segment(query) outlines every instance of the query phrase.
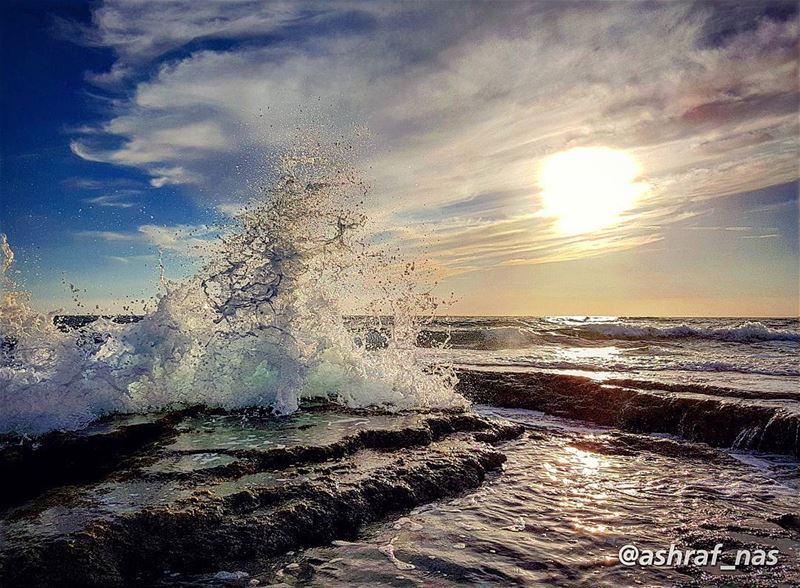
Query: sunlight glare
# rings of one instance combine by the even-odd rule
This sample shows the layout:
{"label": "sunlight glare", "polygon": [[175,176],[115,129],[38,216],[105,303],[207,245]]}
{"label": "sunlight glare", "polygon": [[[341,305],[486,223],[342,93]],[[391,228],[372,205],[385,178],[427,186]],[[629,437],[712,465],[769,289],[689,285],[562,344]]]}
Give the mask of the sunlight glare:
{"label": "sunlight glare", "polygon": [[647,183],[639,180],[641,170],[637,162],[629,155],[619,150],[601,147],[582,147],[554,154],[543,161],[539,170],[539,183],[544,214],[556,218],[559,231],[566,235],[579,234],[603,228],[618,223],[621,219],[621,214],[632,208],[649,187]]}

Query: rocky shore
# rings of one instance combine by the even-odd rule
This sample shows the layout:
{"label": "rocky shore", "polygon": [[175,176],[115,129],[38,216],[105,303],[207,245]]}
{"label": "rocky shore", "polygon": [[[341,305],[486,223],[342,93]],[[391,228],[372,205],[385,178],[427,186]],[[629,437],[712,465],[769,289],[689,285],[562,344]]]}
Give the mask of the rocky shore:
{"label": "rocky shore", "polygon": [[213,413],[192,409],[150,417],[111,419],[86,432],[53,434],[34,442],[2,449],[2,472],[18,475],[19,488],[7,497],[1,525],[0,584],[7,586],[96,586],[149,584],[169,573],[196,573],[238,568],[257,558],[277,556],[291,550],[354,537],[362,526],[388,515],[480,485],[489,471],[497,469],[506,459],[496,444],[522,435],[522,426],[469,414],[372,415],[317,410],[281,419],[269,416]]}
{"label": "rocky shore", "polygon": [[639,433],[665,433],[723,448],[735,448],[800,456],[800,410],[788,410],[785,405],[769,404],[773,397],[765,398],[763,402],[733,398],[730,390],[724,397],[717,388],[704,389],[694,386],[682,393],[674,387],[658,387],[651,384],[646,388],[628,386],[632,382],[602,383],[588,378],[547,373],[523,372],[517,373],[461,370],[458,391],[476,403],[535,410],[566,418],[577,419]]}
{"label": "rocky shore", "polygon": [[[523,425],[471,412],[385,413],[346,410],[334,405],[316,405],[284,418],[259,410],[229,412],[197,406],[147,415],[119,415],[96,422],[83,431],[51,433],[34,439],[6,436],[0,439],[0,474],[6,482],[0,501],[0,586],[86,586],[183,585],[181,579],[214,575],[221,570],[247,570],[307,548],[355,539],[370,525],[428,503],[460,495],[481,485],[488,475],[505,463],[510,441],[523,437]],[[716,388],[664,389],[634,381],[600,382],[585,378],[543,373],[517,373],[461,370],[459,391],[476,403],[514,409],[523,408],[638,433],[665,433],[717,447],[734,447],[797,456],[800,451],[800,417],[775,398],[738,398],[730,391]],[[710,467],[730,467],[731,457],[704,445],[617,432],[603,437],[577,436],[568,447],[593,455],[632,456],[650,454],[669,459],[699,461]],[[529,433],[515,444],[543,442],[555,433],[526,424]],[[778,512],[773,524],[797,533],[797,513]]]}

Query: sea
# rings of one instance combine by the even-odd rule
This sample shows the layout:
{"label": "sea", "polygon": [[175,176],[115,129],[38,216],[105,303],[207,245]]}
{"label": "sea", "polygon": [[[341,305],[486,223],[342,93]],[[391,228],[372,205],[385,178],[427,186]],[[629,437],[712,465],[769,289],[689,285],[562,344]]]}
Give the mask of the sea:
{"label": "sea", "polygon": [[[153,307],[141,317],[66,317],[33,309],[29,294],[7,274],[15,258],[4,235],[0,243],[4,255],[0,312],[0,431],[4,448],[35,446],[39,436],[85,431],[99,420],[115,414],[138,415],[199,405],[219,410],[267,409],[284,424],[301,417],[306,403],[323,401],[346,410],[396,415],[412,412],[470,411],[522,424],[526,434],[499,446],[508,461],[477,489],[397,514],[350,537],[288,553],[277,561],[249,563],[248,570],[215,570],[207,575],[165,577],[161,584],[198,585],[437,586],[800,586],[800,490],[795,439],[785,438],[800,413],[800,321],[796,318],[513,317],[453,317],[413,285],[414,263],[400,264],[392,251],[376,251],[361,237],[363,184],[340,163],[320,171],[317,159],[305,152],[284,159],[278,180],[230,226],[208,252],[208,262],[194,277],[174,282],[162,277]],[[581,382],[650,395],[674,414],[690,400],[701,407],[704,428],[692,438],[660,430],[658,423],[669,414],[648,414],[630,431],[543,411],[471,402],[457,388],[465,371],[498,375],[500,383],[521,373],[553,376],[580,390]],[[668,567],[620,565],[618,550],[628,544],[640,549],[710,548],[722,542],[730,564],[730,550],[778,550],[777,564],[725,569],[687,564]],[[711,447],[697,434],[725,430],[732,416],[754,410],[774,416],[761,426],[742,431],[726,446]],[[776,421],[785,427],[776,453],[761,450],[755,441]],[[348,313],[348,302],[367,291],[378,301],[358,318]],[[144,509],[137,491],[121,516]],[[65,513],[56,493],[43,513]],[[90,510],[105,508],[88,498]]]}
{"label": "sea", "polygon": [[796,402],[800,397],[800,318],[673,318],[588,316],[564,317],[447,317],[431,321],[420,336],[420,345],[431,345],[430,356],[436,360],[483,369],[519,371],[540,371],[582,376],[598,380],[615,379],[632,379],[676,385],[695,385],[718,386],[749,392],[748,396],[781,396]]}
{"label": "sea", "polygon": [[[734,448],[713,448],[669,435],[632,434],[528,410],[475,405],[474,410],[523,423],[531,434],[511,444],[503,473],[465,496],[426,506],[371,529],[360,541],[309,550],[294,562],[320,562],[309,582],[315,585],[460,586],[797,586],[800,582],[800,534],[775,524],[783,514],[800,512],[800,471],[795,457]],[[446,361],[468,369],[502,373],[541,372],[619,383],[681,397],[720,398],[726,403],[774,406],[800,413],[800,321],[795,318],[677,318],[572,316],[568,317],[446,317],[429,322],[419,340],[431,362]],[[740,566],[733,570],[685,565],[670,567],[619,566],[616,560],[619,548],[630,544],[642,549],[668,549],[672,544],[707,549],[718,543],[731,547],[770,547],[779,550],[781,565],[772,568]]]}
{"label": "sea", "polygon": [[[259,585],[250,583],[321,586],[693,586],[796,586],[800,580],[800,473],[796,456],[760,452],[747,447],[713,447],[672,435],[625,431],[524,409],[475,404],[467,410],[523,424],[526,435],[502,446],[508,462],[477,489],[449,499],[432,502],[367,527],[356,537],[298,551],[242,570],[223,570],[188,577],[178,574],[165,578],[160,585]],[[800,412],[800,323],[794,318],[672,318],[572,316],[568,317],[440,317],[426,320],[416,336],[415,354],[431,370],[438,364],[457,370],[488,371],[498,374],[542,373],[590,380],[675,397],[714,399],[740,406],[767,406],[791,413]],[[719,565],[620,566],[618,549],[631,544],[640,550],[711,549],[719,543],[725,551]],[[392,320],[350,316],[346,323],[355,342],[381,355],[394,337]],[[62,331],[78,330],[95,345],[104,345],[104,337],[92,328],[94,317],[58,318]],[[734,565],[737,550],[775,550],[778,563],[773,566]],[[136,324],[142,317],[115,317],[119,323]]]}

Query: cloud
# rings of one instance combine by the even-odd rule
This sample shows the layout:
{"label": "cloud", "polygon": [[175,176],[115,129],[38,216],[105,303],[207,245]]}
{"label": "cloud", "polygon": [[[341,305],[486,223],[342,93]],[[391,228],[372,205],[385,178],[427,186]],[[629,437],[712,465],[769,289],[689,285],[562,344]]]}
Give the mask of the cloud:
{"label": "cloud", "polygon": [[158,258],[157,256],[152,254],[147,254],[143,255],[128,255],[124,256],[114,255],[106,255],[105,258],[111,261],[121,264],[129,264],[136,261],[152,261]]}
{"label": "cloud", "polygon": [[138,227],[139,233],[143,239],[160,250],[179,254],[185,257],[203,257],[212,253],[217,243],[216,238],[219,234],[219,230],[211,227],[196,225],[186,225],[160,226],[147,224]]}
{"label": "cloud", "polygon": [[96,239],[110,242],[127,241],[133,241],[137,240],[137,236],[133,234],[111,231],[88,230],[86,231],[82,231],[75,233],[75,237],[90,239]]}
{"label": "cloud", "polygon": [[73,140],[69,142],[70,151],[82,159],[95,162],[109,162],[105,159],[99,155],[96,155],[79,140]]}
{"label": "cloud", "polygon": [[224,203],[217,205],[216,210],[222,215],[226,217],[235,217],[237,216],[246,210],[246,203]]}
{"label": "cloud", "polygon": [[739,238],[746,239],[775,239],[780,237],[780,233],[770,233],[768,234],[754,235],[750,235],[742,236]]}
{"label": "cloud", "polygon": [[753,227],[739,226],[690,226],[685,229],[692,230],[718,231],[739,232],[748,232],[753,230]]}
{"label": "cloud", "polygon": [[93,12],[93,28],[84,31],[86,42],[100,46],[113,47],[119,58],[118,64],[137,64],[181,47],[187,43],[205,38],[228,39],[245,38],[265,35],[281,26],[289,23],[298,15],[299,9],[290,2],[263,2],[259,0],[230,0],[222,4],[212,0],[180,1],[166,3],[160,0],[108,0]]}
{"label": "cloud", "polygon": [[156,188],[160,188],[166,185],[175,185],[197,183],[200,181],[200,176],[188,172],[181,166],[174,167],[152,168],[150,172],[157,175],[150,180],[150,185]]}
{"label": "cloud", "polygon": [[[688,204],[797,179],[798,144],[797,17],[770,4],[740,3],[749,19],[741,25],[713,3],[475,3],[470,5],[443,3],[293,3],[113,0],[96,8],[83,42],[110,48],[118,58],[111,70],[93,78],[98,84],[126,84],[108,119],[71,143],[72,152],[85,159],[132,167],[149,174],[151,186],[183,185],[206,204],[233,211],[249,180],[262,174],[263,156],[296,144],[303,136],[321,140],[355,136],[363,126],[370,130],[369,146],[356,154],[373,188],[373,230],[413,249],[428,249],[449,272],[500,264],[539,263],[646,245],[659,239],[663,227],[682,217]],[[626,149],[640,161],[652,190],[618,227],[583,238],[564,238],[541,216],[534,169],[542,156],[585,144]],[[157,227],[146,225],[146,238],[191,255],[191,248],[178,244]]]}
{"label": "cloud", "polygon": [[[162,251],[172,253],[187,258],[198,258],[212,254],[218,244],[219,229],[210,226],[185,224],[173,225],[163,225],[145,224],[139,226],[135,232],[102,231],[98,230],[76,232],[75,237],[85,239],[94,239],[109,242],[131,242],[154,247]],[[151,258],[153,255],[144,255],[124,256],[109,255],[108,258],[121,263],[136,259]]]}
{"label": "cloud", "polygon": [[68,186],[85,190],[101,190],[106,191],[110,190],[119,191],[123,191],[130,194],[138,193],[138,189],[142,187],[141,183],[134,180],[123,178],[108,178],[100,179],[81,177],[73,177],[63,181]]}
{"label": "cloud", "polygon": [[89,161],[115,164],[139,168],[151,175],[150,185],[156,188],[171,185],[199,183],[201,175],[187,170],[183,165],[165,165],[163,162],[196,161],[230,149],[232,145],[218,125],[210,121],[199,123],[166,125],[161,121],[140,122],[126,117],[116,117],[103,127],[108,136],[129,136],[117,147],[92,146],[87,138],[70,141],[70,149],[75,155]]}
{"label": "cloud", "polygon": [[135,206],[135,203],[123,199],[126,198],[127,194],[114,194],[112,195],[104,195],[83,199],[83,202],[97,206],[103,207],[120,208],[130,208]]}

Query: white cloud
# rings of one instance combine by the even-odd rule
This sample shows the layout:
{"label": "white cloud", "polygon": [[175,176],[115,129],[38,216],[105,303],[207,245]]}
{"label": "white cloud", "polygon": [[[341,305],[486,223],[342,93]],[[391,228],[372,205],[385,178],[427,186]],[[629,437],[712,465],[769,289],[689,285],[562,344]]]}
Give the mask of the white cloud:
{"label": "white cloud", "polygon": [[201,225],[185,225],[163,226],[146,224],[138,227],[139,234],[151,245],[161,250],[176,253],[186,257],[202,257],[212,253],[217,243],[216,238],[220,230]]}
{"label": "white cloud", "polygon": [[152,168],[150,172],[157,175],[150,180],[150,185],[156,188],[160,188],[166,185],[174,185],[200,183],[200,176],[187,171],[181,166],[163,167]]}
{"label": "white cloud", "polygon": [[[82,231],[74,233],[77,238],[102,240],[108,242],[128,242],[148,245],[164,252],[168,252],[187,258],[197,258],[206,256],[213,253],[218,244],[219,229],[211,226],[186,224],[172,225],[163,225],[145,224],[139,226],[135,232],[100,231]],[[109,255],[105,257],[120,263],[125,263],[133,259],[150,259],[153,255],[139,255],[127,256]]]}
{"label": "white cloud", "polygon": [[246,208],[246,203],[223,203],[216,206],[216,210],[221,214],[227,217],[235,217],[243,212]]}
{"label": "white cloud", "polygon": [[[393,237],[411,247],[429,247],[451,271],[498,264],[539,263],[650,243],[659,238],[660,228],[682,216],[682,206],[693,200],[715,198],[797,178],[797,20],[753,19],[750,29],[739,24],[727,38],[711,26],[727,17],[710,5],[622,3],[593,4],[590,9],[572,3],[475,3],[466,11],[461,4],[350,3],[171,2],[113,0],[95,10],[91,42],[114,50],[119,59],[105,81],[120,83],[166,53],[171,57],[117,102],[100,138],[95,131],[70,145],[78,157],[139,168],[149,174],[151,186],[194,185],[197,197],[225,211],[237,206],[226,195],[239,192],[267,153],[286,147],[302,137],[350,137],[364,125],[372,132],[368,147],[360,155],[375,196],[372,206],[376,232],[409,225]],[[640,160],[653,190],[622,226],[588,240],[571,240],[554,233],[549,221],[537,216],[536,162],[549,153],[577,145],[604,145],[626,149]],[[141,231],[150,241],[191,254],[191,249],[153,225]],[[359,12],[367,20],[336,34],[325,33],[323,23]],[[210,50],[202,44],[209,39],[230,41],[229,48]],[[494,194],[512,194],[501,211],[493,202]],[[246,169],[240,176],[232,172],[236,163]],[[104,139],[118,141],[114,149]]]}
{"label": "white cloud", "polygon": [[138,237],[132,234],[113,231],[98,231],[89,230],[85,231],[81,231],[74,234],[80,238],[105,240],[109,242],[124,241],[135,241]]}
{"label": "white cloud", "polygon": [[73,140],[69,142],[70,151],[82,159],[95,162],[106,162],[107,160],[98,155],[95,154],[89,149],[79,140]]}
{"label": "white cloud", "polygon": [[83,202],[97,206],[103,207],[120,208],[130,208],[135,206],[135,203],[126,200],[127,196],[126,194],[114,194],[112,195],[104,195],[83,199]]}
{"label": "white cloud", "polygon": [[121,63],[140,63],[182,46],[188,42],[207,37],[235,39],[243,36],[262,35],[284,24],[288,24],[298,13],[298,8],[291,2],[265,2],[250,0],[229,0],[223,3],[208,0],[180,1],[166,3],[160,0],[108,0],[93,12],[94,27],[90,32],[90,41],[98,45],[113,47],[118,55]]}

